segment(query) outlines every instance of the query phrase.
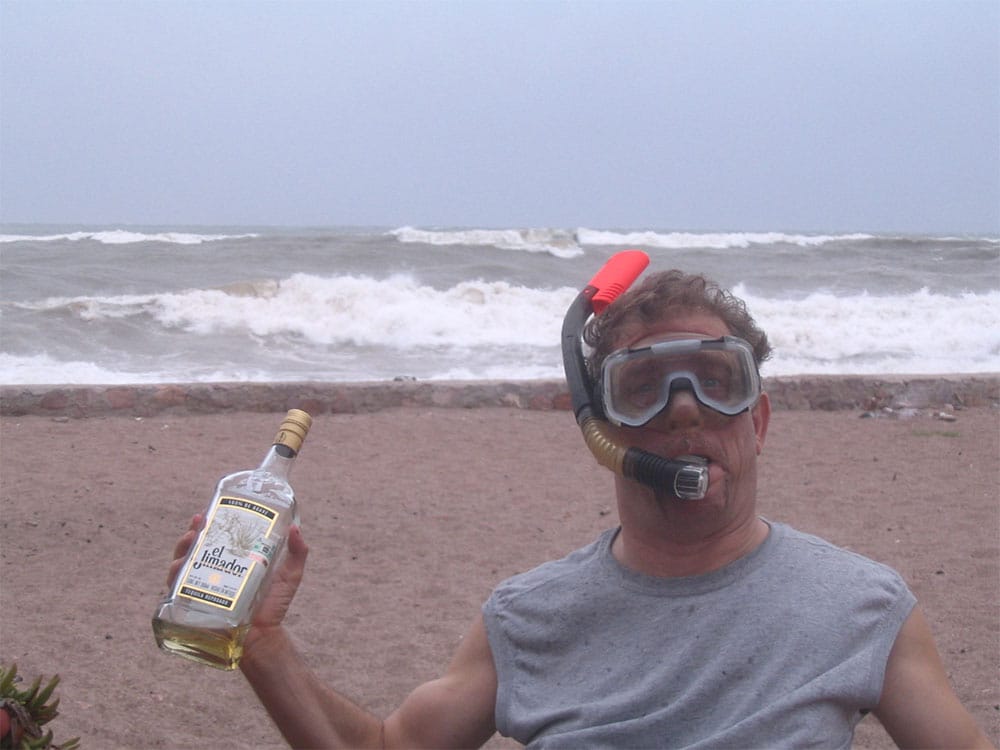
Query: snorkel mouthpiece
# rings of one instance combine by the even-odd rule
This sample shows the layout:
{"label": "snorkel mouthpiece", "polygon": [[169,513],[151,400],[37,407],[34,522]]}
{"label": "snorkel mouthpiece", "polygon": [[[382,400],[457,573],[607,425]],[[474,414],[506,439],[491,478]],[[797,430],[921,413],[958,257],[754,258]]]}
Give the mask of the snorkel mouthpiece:
{"label": "snorkel mouthpiece", "polygon": [[665,491],[681,499],[701,499],[708,487],[708,469],[703,460],[691,457],[683,461],[664,458],[638,448],[619,445],[609,434],[609,423],[599,416],[599,410],[592,405],[593,391],[582,349],[582,330],[590,314],[599,314],[618,296],[629,287],[648,265],[649,257],[639,250],[627,250],[612,256],[574,300],[564,318],[562,330],[562,353],[565,372],[575,417],[588,447],[600,464],[623,476],[640,482],[658,491]]}
{"label": "snorkel mouthpiece", "polygon": [[696,500],[704,497],[708,488],[708,471],[703,467],[689,464],[678,470],[675,476],[673,492],[677,497],[683,500]]}
{"label": "snorkel mouthpiece", "polygon": [[687,460],[667,459],[638,448],[619,445],[607,433],[608,422],[589,414],[580,423],[585,443],[600,464],[620,475],[636,480],[658,491],[665,491],[683,500],[695,500],[704,497],[708,486],[708,473],[704,460],[691,458]]}
{"label": "snorkel mouthpiece", "polygon": [[674,462],[681,464],[683,468],[677,470],[674,482],[674,493],[681,499],[699,499],[705,496],[708,486],[707,460],[699,457],[679,457],[674,459]]}

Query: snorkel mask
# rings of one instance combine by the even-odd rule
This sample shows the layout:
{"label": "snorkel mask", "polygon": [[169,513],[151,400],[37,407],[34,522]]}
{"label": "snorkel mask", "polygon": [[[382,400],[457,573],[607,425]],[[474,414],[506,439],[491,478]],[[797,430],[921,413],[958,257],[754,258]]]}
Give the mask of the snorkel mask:
{"label": "snorkel mask", "polygon": [[726,416],[735,416],[756,403],[761,393],[761,383],[752,348],[747,342],[731,335],[715,339],[670,338],[639,347],[619,350],[608,355],[602,364],[600,388],[602,410],[607,419],[617,425],[637,427],[649,422],[666,407],[673,392],[679,389],[689,390],[700,404]]}
{"label": "snorkel mask", "polygon": [[[582,346],[582,330],[592,314],[598,315],[636,280],[649,263],[648,255],[636,249],[615,254],[579,293],[567,311],[562,325],[562,351],[564,368],[575,417],[588,447],[600,464],[623,476],[640,482],[659,491],[665,491],[681,499],[699,499],[705,496],[708,485],[708,468],[693,460],[667,459],[633,446],[622,446],[609,435],[608,421],[602,417],[601,405],[592,403],[595,391],[588,373]],[[672,342],[659,342],[651,346],[613,353],[608,359],[620,354],[617,360],[602,370],[602,391],[609,418],[620,424],[637,426],[648,421],[666,405],[672,388],[682,383],[693,390],[697,398],[707,399],[726,408],[735,408],[739,402],[726,406],[728,399],[713,390],[712,380],[689,367],[656,384],[645,407],[634,392],[630,407],[627,389],[619,392],[616,387],[627,380],[621,376],[630,362],[653,359],[642,354],[660,345],[659,354]],[[659,400],[664,401],[655,411],[651,411]],[[705,346],[713,342],[705,341],[698,344]]]}

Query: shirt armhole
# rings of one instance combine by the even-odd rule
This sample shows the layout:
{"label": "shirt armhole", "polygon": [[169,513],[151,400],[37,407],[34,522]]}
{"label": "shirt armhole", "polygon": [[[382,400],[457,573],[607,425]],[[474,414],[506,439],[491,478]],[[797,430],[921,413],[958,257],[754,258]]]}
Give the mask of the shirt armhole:
{"label": "shirt armhole", "polygon": [[510,728],[507,724],[512,697],[511,647],[501,622],[503,617],[496,603],[497,592],[494,592],[482,606],[482,611],[489,644],[497,676],[497,689],[495,707],[495,723],[497,731],[504,736],[509,736]]}
{"label": "shirt armhole", "polygon": [[886,611],[875,637],[872,649],[868,683],[869,687],[864,713],[868,713],[876,707],[881,697],[889,657],[902,627],[916,606],[916,598],[901,579],[896,579],[899,590],[895,592],[889,607]]}

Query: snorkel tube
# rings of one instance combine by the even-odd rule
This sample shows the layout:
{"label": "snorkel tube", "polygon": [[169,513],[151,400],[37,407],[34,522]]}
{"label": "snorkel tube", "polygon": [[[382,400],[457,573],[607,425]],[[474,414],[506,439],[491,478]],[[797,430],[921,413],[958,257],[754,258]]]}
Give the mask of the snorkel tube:
{"label": "snorkel tube", "polygon": [[564,368],[575,417],[588,447],[600,464],[623,476],[640,482],[658,491],[665,491],[681,499],[701,499],[708,489],[708,467],[689,462],[667,459],[635,447],[619,445],[609,434],[609,424],[592,404],[593,390],[582,348],[582,332],[585,324],[592,314],[601,314],[610,303],[629,287],[648,265],[649,257],[641,251],[629,250],[613,255],[577,296],[565,315],[562,328],[562,351]]}

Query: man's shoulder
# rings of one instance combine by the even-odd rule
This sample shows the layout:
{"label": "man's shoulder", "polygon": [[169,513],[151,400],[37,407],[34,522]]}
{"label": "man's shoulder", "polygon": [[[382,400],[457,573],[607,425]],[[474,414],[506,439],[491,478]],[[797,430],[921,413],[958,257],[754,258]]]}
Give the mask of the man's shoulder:
{"label": "man's shoulder", "polygon": [[861,582],[866,580],[880,583],[893,589],[906,587],[899,573],[888,565],[862,553],[834,543],[822,537],[782,524],[772,524],[779,532],[778,554],[783,564],[802,570],[812,570],[824,578]]}
{"label": "man's shoulder", "polygon": [[571,582],[574,577],[589,576],[594,565],[599,564],[601,556],[605,553],[615,532],[610,530],[604,532],[594,541],[573,551],[561,558],[545,562],[531,569],[508,578],[497,585],[491,598],[505,600],[509,600],[552,587],[564,590],[571,588]]}
{"label": "man's shoulder", "polygon": [[773,527],[779,531],[779,541],[792,551],[798,554],[822,557],[830,557],[861,565],[872,565],[886,568],[884,564],[862,553],[845,546],[833,542],[816,534],[798,529],[787,524],[771,522]]}

